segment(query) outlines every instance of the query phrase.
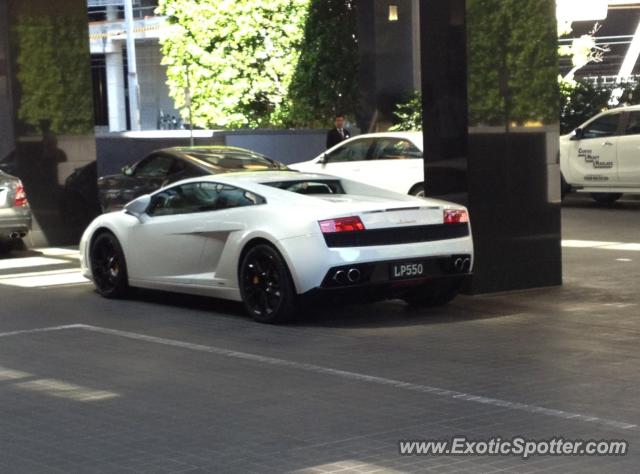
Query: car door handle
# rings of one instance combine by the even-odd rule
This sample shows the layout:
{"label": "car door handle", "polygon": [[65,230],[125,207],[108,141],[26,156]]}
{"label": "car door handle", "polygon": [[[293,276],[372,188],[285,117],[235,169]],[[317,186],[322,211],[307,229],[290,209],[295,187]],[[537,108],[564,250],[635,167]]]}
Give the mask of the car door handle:
{"label": "car door handle", "polygon": [[605,141],[607,142],[605,142],[601,145],[606,146],[611,146],[615,145],[611,142]]}

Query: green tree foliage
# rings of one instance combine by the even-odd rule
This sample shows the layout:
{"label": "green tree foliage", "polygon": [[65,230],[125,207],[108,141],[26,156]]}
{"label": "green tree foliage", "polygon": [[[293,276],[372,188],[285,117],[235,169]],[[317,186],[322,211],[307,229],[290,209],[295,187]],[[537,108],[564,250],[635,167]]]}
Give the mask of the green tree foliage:
{"label": "green tree foliage", "polygon": [[468,0],[467,6],[469,57],[469,118],[472,125],[500,125],[506,122],[522,124],[531,121],[547,123],[557,123],[559,98],[557,82],[558,67],[557,54],[557,29],[554,0]]}
{"label": "green tree foliage", "polygon": [[640,104],[640,83],[605,84],[588,81],[578,81],[574,83],[568,82],[561,82],[561,133],[568,133],[589,119],[610,107],[609,103],[614,90],[621,89],[622,93],[619,100],[621,105],[635,105]]}
{"label": "green tree foliage", "polygon": [[356,0],[311,0],[305,28],[301,54],[293,80],[290,92],[291,104],[290,121],[293,125],[312,126],[324,126],[335,113],[343,113],[351,118],[355,118],[359,98],[358,89],[358,42],[356,32]]}
{"label": "green tree foliage", "polygon": [[158,13],[168,16],[172,31],[161,40],[164,56],[163,63],[168,66],[168,85],[177,107],[183,109],[183,118],[189,117],[185,107],[187,102],[186,91],[189,84],[194,125],[201,127],[256,127],[282,124],[288,109],[288,91],[298,60],[309,0],[272,0],[265,2],[246,0],[159,0]]}
{"label": "green tree foliage", "polygon": [[[561,98],[559,110],[561,134],[565,134],[571,131],[599,113],[610,108],[610,102],[612,94],[616,89],[621,89],[620,105],[640,105],[640,83],[624,83],[606,84],[579,80],[575,82],[560,81],[560,94]],[[399,122],[391,129],[401,131],[422,130],[422,107],[420,93],[416,91],[413,96],[406,102],[400,104],[396,107],[395,116]]]}
{"label": "green tree foliage", "polygon": [[397,123],[391,127],[391,130],[396,131],[417,131],[422,130],[423,125],[422,116],[422,96],[420,92],[416,91],[411,96],[408,101],[397,105],[394,113]]}
{"label": "green tree foliage", "polygon": [[19,95],[18,116],[26,133],[30,132],[43,133],[43,127],[56,134],[82,134],[90,132],[93,126],[93,108],[91,92],[92,87],[89,72],[89,59],[86,18],[82,16],[57,16],[40,15],[36,16],[19,16],[14,28],[14,46],[17,51],[17,75]]}

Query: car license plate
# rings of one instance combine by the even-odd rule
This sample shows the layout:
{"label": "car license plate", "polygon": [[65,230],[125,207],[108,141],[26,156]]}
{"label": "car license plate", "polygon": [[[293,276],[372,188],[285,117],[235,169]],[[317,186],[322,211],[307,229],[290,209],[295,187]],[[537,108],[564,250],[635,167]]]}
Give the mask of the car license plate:
{"label": "car license plate", "polygon": [[408,279],[419,278],[425,276],[425,267],[423,262],[417,262],[408,262],[394,263],[390,264],[390,276],[392,280]]}

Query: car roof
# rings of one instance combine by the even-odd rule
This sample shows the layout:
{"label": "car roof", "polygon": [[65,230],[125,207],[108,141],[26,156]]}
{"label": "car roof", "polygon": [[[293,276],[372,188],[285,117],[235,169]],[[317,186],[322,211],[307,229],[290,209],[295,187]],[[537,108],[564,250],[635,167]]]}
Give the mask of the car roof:
{"label": "car roof", "polygon": [[218,171],[222,170],[226,171],[223,166],[208,162],[203,155],[208,155],[212,156],[221,155],[228,158],[252,160],[262,160],[273,163],[275,167],[285,167],[285,165],[281,162],[254,151],[238,147],[217,145],[209,146],[182,146],[166,148],[157,150],[150,154],[159,153],[163,153],[192,163],[202,168],[208,172]]}
{"label": "car roof", "polygon": [[382,132],[362,134],[353,136],[337,144],[333,147],[323,153],[331,152],[346,143],[351,143],[358,140],[370,138],[371,139],[385,138],[398,139],[403,139],[408,140],[421,149],[423,149],[423,132],[419,131],[391,131],[389,132]]}
{"label": "car roof", "polygon": [[351,138],[404,138],[414,140],[417,138],[422,139],[423,132],[419,131],[399,131],[395,132],[391,131],[392,132],[383,132],[369,133],[357,135]]}
{"label": "car roof", "polygon": [[640,105],[631,105],[627,106],[622,106],[609,109],[603,112],[602,114],[606,114],[611,113],[629,111],[640,111]]}
{"label": "car roof", "polygon": [[234,153],[259,157],[264,157],[264,155],[254,151],[238,147],[218,145],[212,145],[210,146],[183,146],[171,147],[158,150],[154,153],[158,153],[162,152],[180,156],[188,156],[193,153],[204,154],[209,154]]}

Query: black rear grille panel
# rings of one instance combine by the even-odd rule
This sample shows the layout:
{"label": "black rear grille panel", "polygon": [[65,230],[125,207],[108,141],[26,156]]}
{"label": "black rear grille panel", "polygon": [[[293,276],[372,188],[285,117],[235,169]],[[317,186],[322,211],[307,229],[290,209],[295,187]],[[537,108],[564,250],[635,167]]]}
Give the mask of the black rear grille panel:
{"label": "black rear grille panel", "polygon": [[328,247],[333,248],[390,245],[438,241],[465,237],[470,235],[469,225],[465,223],[458,224],[439,224],[431,225],[402,227],[379,229],[371,229],[360,231],[329,233],[323,234]]}

